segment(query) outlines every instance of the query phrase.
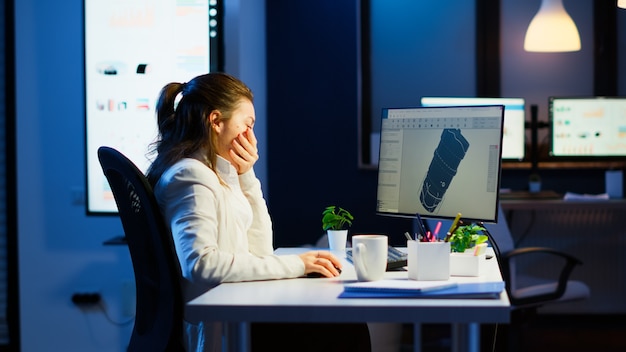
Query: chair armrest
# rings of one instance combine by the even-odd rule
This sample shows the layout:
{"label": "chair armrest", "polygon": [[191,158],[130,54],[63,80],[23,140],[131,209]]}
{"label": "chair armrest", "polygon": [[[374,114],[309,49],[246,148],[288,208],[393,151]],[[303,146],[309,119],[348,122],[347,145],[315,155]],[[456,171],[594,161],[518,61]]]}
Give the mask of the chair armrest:
{"label": "chair armrest", "polygon": [[524,247],[522,248],[517,248],[503,254],[503,257],[508,258],[531,253],[547,253],[551,254],[565,258],[568,262],[572,262],[575,264],[582,265],[582,261],[575,257],[567,253],[561,252],[561,251],[546,247]]}
{"label": "chair armrest", "polygon": [[[563,296],[566,290],[569,278],[573,270],[576,265],[582,265],[582,261],[571,255],[551,248],[543,247],[525,247],[523,248],[518,248],[502,254],[499,259],[501,263],[502,274],[507,285],[507,289],[511,303],[516,306],[536,303],[549,300],[556,300]],[[512,270],[510,263],[511,259],[517,257],[533,253],[542,253],[554,255],[565,259],[564,264],[560,271],[559,277],[554,291],[536,296],[520,298],[515,297],[511,289],[511,279],[515,274]]]}

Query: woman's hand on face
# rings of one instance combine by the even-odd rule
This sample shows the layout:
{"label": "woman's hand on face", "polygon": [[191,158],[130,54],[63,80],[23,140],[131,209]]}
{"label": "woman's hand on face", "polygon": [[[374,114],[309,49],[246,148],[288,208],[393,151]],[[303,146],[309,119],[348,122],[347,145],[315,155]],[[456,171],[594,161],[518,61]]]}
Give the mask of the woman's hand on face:
{"label": "woman's hand on face", "polygon": [[232,147],[229,152],[235,168],[240,175],[245,173],[250,170],[259,158],[257,146],[257,140],[251,127],[246,130],[246,131],[240,134],[233,140]]}
{"label": "woman's hand on face", "polygon": [[305,274],[315,273],[319,273],[326,277],[332,278],[340,275],[341,263],[334,255],[327,251],[310,251],[299,255],[305,266]]}

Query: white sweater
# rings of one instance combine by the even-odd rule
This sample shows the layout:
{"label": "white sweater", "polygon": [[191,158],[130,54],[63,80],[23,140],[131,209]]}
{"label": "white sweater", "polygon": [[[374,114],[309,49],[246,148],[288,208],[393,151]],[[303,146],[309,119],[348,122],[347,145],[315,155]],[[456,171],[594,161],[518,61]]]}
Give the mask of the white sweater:
{"label": "white sweater", "polygon": [[[305,268],[301,259],[296,255],[277,256],[273,254],[272,233],[272,224],[259,182],[252,170],[239,176],[235,168],[226,160],[218,156],[217,172],[226,185],[221,184],[216,173],[198,160],[189,158],[181,160],[165,171],[153,189],[166,222],[170,226],[182,271],[184,296],[187,301],[224,282],[293,278],[304,275]],[[221,351],[221,323],[185,322],[186,346],[188,351]]]}
{"label": "white sweater", "polygon": [[186,298],[189,299],[223,282],[230,282],[290,278],[304,275],[304,264],[297,255],[281,256],[273,255],[272,234],[272,224],[261,189],[260,183],[253,170],[241,175],[237,175],[236,169],[226,160],[218,156],[217,171],[227,186],[221,184],[216,173],[198,160],[189,158],[179,161],[165,172],[155,186],[155,195],[166,220],[171,229],[183,276],[196,287],[186,289]]}

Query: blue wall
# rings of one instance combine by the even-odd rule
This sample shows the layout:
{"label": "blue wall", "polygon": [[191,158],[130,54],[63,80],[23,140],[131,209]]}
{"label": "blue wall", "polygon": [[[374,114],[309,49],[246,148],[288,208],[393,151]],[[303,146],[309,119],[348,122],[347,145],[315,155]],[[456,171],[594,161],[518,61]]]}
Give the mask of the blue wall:
{"label": "blue wall", "polygon": [[476,60],[475,56],[476,36],[475,5],[474,1],[459,0],[437,1],[416,1],[406,0],[398,1],[372,0],[371,5],[371,85],[372,97],[371,112],[374,122],[371,126],[373,131],[379,132],[381,109],[389,107],[400,107],[419,106],[421,96],[474,96],[476,84]]}
{"label": "blue wall", "polygon": [[357,162],[358,145],[357,138],[358,99],[357,2],[325,0],[311,2],[283,0],[267,2],[268,78],[268,107],[269,179],[270,187],[269,208],[273,217],[275,233],[275,244],[279,246],[313,244],[323,235],[321,224],[321,213],[327,205],[338,205],[351,211],[356,219],[350,232],[384,232],[400,240],[403,232],[410,229],[410,221],[405,219],[380,219],[375,214],[376,174],[370,170],[359,170]]}

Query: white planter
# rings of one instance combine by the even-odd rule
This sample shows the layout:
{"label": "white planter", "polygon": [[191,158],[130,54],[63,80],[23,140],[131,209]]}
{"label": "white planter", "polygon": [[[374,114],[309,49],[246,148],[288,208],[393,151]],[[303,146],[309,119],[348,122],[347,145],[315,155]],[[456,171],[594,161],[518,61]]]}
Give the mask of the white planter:
{"label": "white planter", "polygon": [[348,230],[327,230],[327,234],[329,245],[330,251],[345,251],[346,247],[347,238]]}
{"label": "white planter", "polygon": [[450,253],[450,275],[455,276],[480,276],[484,271],[486,256],[485,254],[479,255],[477,256],[473,255],[473,252],[465,253]]}

